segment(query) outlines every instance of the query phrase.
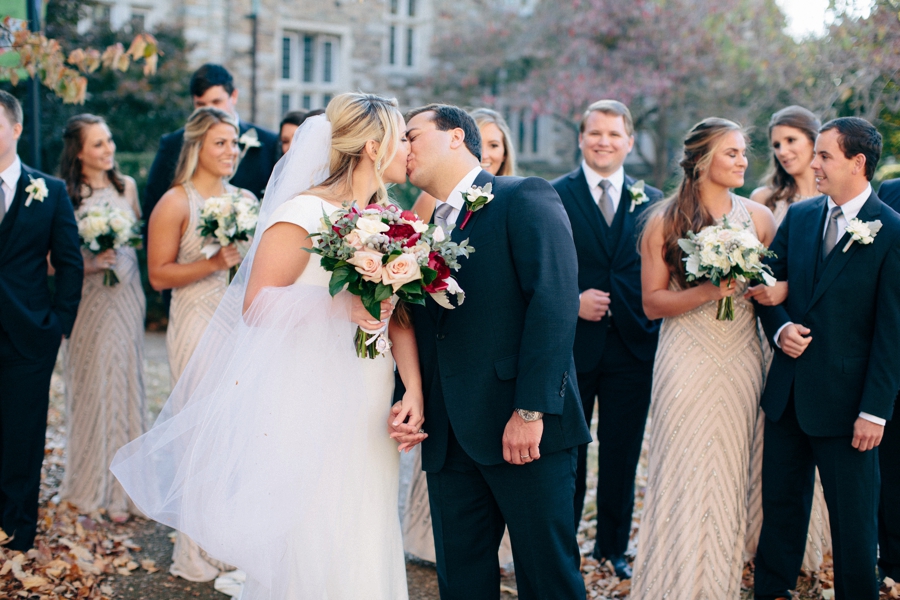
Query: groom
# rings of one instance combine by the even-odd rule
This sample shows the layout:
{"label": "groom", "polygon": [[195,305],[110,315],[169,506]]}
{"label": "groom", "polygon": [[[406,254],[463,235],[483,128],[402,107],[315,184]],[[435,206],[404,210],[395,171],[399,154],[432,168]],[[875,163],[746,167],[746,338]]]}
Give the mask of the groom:
{"label": "groom", "polygon": [[[900,240],[900,216],[881,202],[869,183],[881,154],[881,136],[871,124],[859,118],[839,118],[825,124],[819,132],[812,164],[821,196],[791,206],[771,247],[777,256],[772,263],[775,278],[789,283],[790,293],[785,303],[775,307],[756,306],[766,332],[777,348],[761,401],[766,416],[762,481],[764,521],[756,559],[755,594],[758,600],[790,596],[795,585],[804,553],[816,467],[820,473],[830,518],[834,552],[835,596],[841,598],[876,600],[879,594],[875,572],[877,539],[876,516],[879,494],[878,448],[900,384]],[[856,239],[851,229],[882,223],[873,239]]]}
{"label": "groom", "polygon": [[[7,92],[0,90],[0,526],[11,539],[6,545],[8,549],[26,551],[32,547],[37,527],[39,489],[46,429],[50,380],[62,337],[71,333],[82,291],[83,262],[73,208],[63,182],[23,165],[17,155],[17,143],[22,131],[22,110],[17,100]],[[51,293],[47,281],[47,254],[55,271],[55,291]]]}
{"label": "groom", "polygon": [[[423,379],[427,440],[423,441],[422,462],[427,476],[442,600],[497,599],[500,590],[498,551],[505,524],[510,532],[519,598],[585,599],[585,588],[579,571],[580,557],[572,524],[577,448],[590,440],[579,401],[572,351],[578,309],[577,262],[569,221],[557,194],[547,182],[538,178],[495,177],[480,168],[481,144],[478,126],[468,114],[454,106],[430,105],[407,114],[407,133],[411,146],[407,169],[411,183],[439,199],[434,222],[454,227],[451,237],[456,243],[468,238],[475,251],[454,275],[467,296],[463,305],[447,311],[429,299],[427,306],[412,308]],[[493,199],[472,214],[463,229],[468,211],[461,192],[491,184]]]}

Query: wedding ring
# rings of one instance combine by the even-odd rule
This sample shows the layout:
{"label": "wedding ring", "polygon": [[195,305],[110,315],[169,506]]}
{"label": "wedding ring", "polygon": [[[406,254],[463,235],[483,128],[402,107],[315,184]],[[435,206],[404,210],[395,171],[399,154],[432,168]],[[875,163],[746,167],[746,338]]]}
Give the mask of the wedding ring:
{"label": "wedding ring", "polygon": [[524,459],[528,459],[531,457],[528,455],[520,455],[520,458],[524,460]]}
{"label": "wedding ring", "polygon": [[424,428],[420,428],[418,432],[420,434],[426,433],[425,432]]}

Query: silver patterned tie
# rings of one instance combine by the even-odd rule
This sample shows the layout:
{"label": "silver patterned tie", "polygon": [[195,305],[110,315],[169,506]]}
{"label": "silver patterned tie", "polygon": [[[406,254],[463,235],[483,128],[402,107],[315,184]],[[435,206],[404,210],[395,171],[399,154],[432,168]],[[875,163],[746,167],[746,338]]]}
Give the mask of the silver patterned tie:
{"label": "silver patterned tie", "polygon": [[828,221],[824,237],[822,249],[822,260],[825,260],[839,240],[837,236],[838,230],[837,220],[842,211],[839,206],[835,206],[829,213]]}
{"label": "silver patterned tie", "polygon": [[448,224],[447,220],[450,214],[453,210],[453,207],[447,202],[443,202],[437,201],[438,205],[435,210],[434,217],[434,222],[442,228],[446,232],[448,229]]}
{"label": "silver patterned tie", "polygon": [[614,218],[615,212],[609,190],[612,184],[608,179],[602,179],[599,184],[602,190],[601,196],[598,202],[598,205],[607,225],[611,225]]}

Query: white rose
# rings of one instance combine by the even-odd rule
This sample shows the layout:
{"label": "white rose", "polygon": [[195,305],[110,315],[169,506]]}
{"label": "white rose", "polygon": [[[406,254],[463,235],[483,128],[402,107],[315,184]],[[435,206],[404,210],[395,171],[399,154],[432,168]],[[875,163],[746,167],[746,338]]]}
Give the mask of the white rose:
{"label": "white rose", "polygon": [[418,220],[412,221],[402,220],[402,222],[411,225],[415,232],[420,234],[426,232],[428,229],[428,224]]}
{"label": "white rose", "polygon": [[434,242],[438,243],[443,242],[446,238],[445,233],[441,226],[436,226],[432,236],[434,241]]}
{"label": "white rose", "polygon": [[408,254],[401,254],[391,259],[384,267],[382,274],[382,281],[385,285],[389,285],[393,286],[393,291],[397,292],[404,284],[420,279],[422,275],[420,267],[414,255]]}
{"label": "white rose", "polygon": [[356,227],[360,232],[360,238],[364,240],[373,235],[386,232],[389,230],[389,226],[380,220],[380,215],[375,215],[374,218],[368,218],[368,216],[361,217],[357,220]]}
{"label": "white rose", "polygon": [[376,282],[382,281],[382,273],[383,269],[382,262],[382,253],[361,250],[354,253],[354,256],[347,261],[350,264],[354,265],[357,272],[361,274],[365,280]]}

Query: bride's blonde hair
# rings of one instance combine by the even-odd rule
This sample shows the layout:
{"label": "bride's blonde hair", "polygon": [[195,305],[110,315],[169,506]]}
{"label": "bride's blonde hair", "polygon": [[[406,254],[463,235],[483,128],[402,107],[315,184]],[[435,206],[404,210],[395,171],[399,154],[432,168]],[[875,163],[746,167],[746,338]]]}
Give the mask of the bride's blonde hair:
{"label": "bride's blonde hair", "polygon": [[387,200],[387,192],[382,177],[397,151],[400,137],[399,123],[402,118],[396,99],[389,99],[370,94],[354,93],[346,93],[335,96],[329,103],[324,114],[332,126],[332,145],[330,155],[330,176],[320,185],[332,189],[352,185],[352,174],[364,153],[366,144],[370,139],[379,142],[375,163],[375,171],[378,188],[371,199],[355,199],[383,203]]}

